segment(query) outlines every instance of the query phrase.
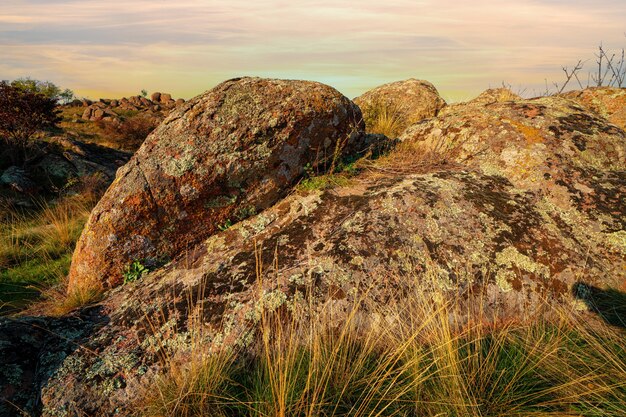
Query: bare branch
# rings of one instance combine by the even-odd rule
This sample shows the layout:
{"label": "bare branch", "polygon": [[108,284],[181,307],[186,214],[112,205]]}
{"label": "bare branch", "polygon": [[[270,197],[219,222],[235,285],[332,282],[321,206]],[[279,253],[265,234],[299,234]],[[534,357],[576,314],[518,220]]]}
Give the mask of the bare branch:
{"label": "bare branch", "polygon": [[559,88],[556,83],[554,83],[556,88],[557,88],[559,94],[562,93],[565,88],[573,77],[577,77],[576,78],[582,90],[582,85],[578,79],[576,73],[582,69],[584,64],[581,59],[579,60],[575,67],[569,72],[567,67],[561,67],[564,72],[566,76],[566,80],[559,90]]}

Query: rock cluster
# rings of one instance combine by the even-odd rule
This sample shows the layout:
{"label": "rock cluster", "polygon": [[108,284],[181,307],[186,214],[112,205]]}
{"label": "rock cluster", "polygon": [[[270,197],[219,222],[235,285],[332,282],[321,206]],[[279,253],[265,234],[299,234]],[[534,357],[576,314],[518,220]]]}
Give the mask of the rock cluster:
{"label": "rock cluster", "polygon": [[[159,371],[159,358],[189,349],[186,316],[199,313],[206,344],[247,346],[241,331],[254,325],[257,310],[267,298],[277,308],[305,305],[311,309],[330,301],[338,318],[366,291],[373,303],[401,299],[411,281],[426,281],[463,303],[470,303],[469,290],[480,288],[482,309],[512,317],[539,311],[547,302],[587,308],[570,294],[578,284],[626,289],[626,199],[626,132],[600,114],[562,96],[526,100],[495,91],[406,128],[396,148],[345,184],[328,190],[287,193],[308,164],[322,166],[338,153],[354,154],[366,145],[358,107],[334,90],[318,83],[247,78],[225,82],[173,112],[151,136],[123,169],[92,215],[74,254],[71,276],[73,287],[92,278],[105,287],[119,285],[122,267],[134,260],[170,256],[172,261],[132,283],[113,290],[95,309],[80,313],[81,325],[69,319],[39,321],[38,327],[68,335],[76,349],[55,342],[43,347],[37,330],[29,337],[18,337],[20,326],[32,318],[0,323],[6,337],[0,341],[0,347],[32,353],[33,363],[18,355],[0,356],[0,369],[11,369],[11,379],[0,383],[0,396],[30,411],[40,407],[44,416],[73,415],[132,416],[138,387],[149,385]],[[32,369],[45,369],[45,375],[33,374]],[[240,220],[222,228],[227,219]]]}
{"label": "rock cluster", "polygon": [[[8,187],[17,192],[26,195],[35,196],[40,192],[54,193],[63,188],[73,179],[97,174],[102,177],[102,181],[107,184],[114,179],[116,171],[130,159],[129,153],[93,144],[84,143],[67,137],[53,137],[48,139],[46,150],[42,152],[26,167],[9,166],[4,171],[0,170],[0,185]],[[23,204],[29,204],[25,200]]]}
{"label": "rock cluster", "polygon": [[103,120],[108,121],[119,120],[119,115],[113,110],[132,111],[167,112],[185,103],[185,99],[180,99],[174,100],[170,94],[156,92],[152,94],[150,99],[142,96],[132,96],[128,98],[124,97],[120,99],[101,99],[95,102],[85,99],[71,104],[75,106],[78,105],[85,107],[82,117],[83,120],[96,121]]}

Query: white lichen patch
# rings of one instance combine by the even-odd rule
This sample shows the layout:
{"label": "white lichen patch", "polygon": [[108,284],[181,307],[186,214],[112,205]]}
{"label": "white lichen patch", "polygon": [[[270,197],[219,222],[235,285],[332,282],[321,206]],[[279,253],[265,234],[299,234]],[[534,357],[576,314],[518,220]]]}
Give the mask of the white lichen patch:
{"label": "white lichen patch", "polygon": [[509,280],[515,278],[514,274],[508,270],[499,270],[496,275],[495,280],[496,284],[502,292],[510,292],[513,288]]}
{"label": "white lichen patch", "polygon": [[290,212],[295,215],[297,212],[303,211],[305,216],[309,215],[318,207],[321,202],[321,197],[322,192],[318,190],[318,191],[307,193],[307,195],[300,197],[292,202],[290,206]]}
{"label": "white lichen patch", "polygon": [[362,266],[364,263],[364,258],[361,256],[355,256],[350,260],[350,264],[354,265],[355,266]]}
{"label": "white lichen patch", "polygon": [[250,310],[245,313],[244,317],[248,322],[256,323],[260,321],[263,313],[272,313],[282,306],[287,300],[287,295],[279,289],[271,291],[264,291],[259,299]]}
{"label": "white lichen patch", "polygon": [[264,229],[275,219],[270,216],[267,216],[263,214],[259,214],[253,221],[250,225],[251,226],[255,233],[259,233],[263,231]]}

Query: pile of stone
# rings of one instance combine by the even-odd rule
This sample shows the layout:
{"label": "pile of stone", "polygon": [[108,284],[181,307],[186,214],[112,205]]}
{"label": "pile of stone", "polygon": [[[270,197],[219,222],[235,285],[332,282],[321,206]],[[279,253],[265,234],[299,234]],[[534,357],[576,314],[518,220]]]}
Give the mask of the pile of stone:
{"label": "pile of stone", "polygon": [[120,99],[101,99],[96,102],[87,99],[77,100],[72,103],[73,106],[81,106],[85,107],[82,117],[83,120],[94,121],[115,121],[119,120],[119,115],[112,109],[118,109],[126,111],[145,111],[153,113],[157,115],[161,114],[164,115],[174,108],[183,104],[185,100],[181,98],[176,100],[172,98],[171,94],[156,92],[151,95],[150,99],[140,95],[128,97],[124,97]]}

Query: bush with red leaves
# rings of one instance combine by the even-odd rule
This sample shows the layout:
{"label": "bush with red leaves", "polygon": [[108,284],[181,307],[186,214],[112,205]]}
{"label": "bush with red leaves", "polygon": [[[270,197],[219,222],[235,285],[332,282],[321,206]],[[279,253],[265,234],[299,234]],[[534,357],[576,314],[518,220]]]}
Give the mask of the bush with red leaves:
{"label": "bush with red leaves", "polygon": [[140,114],[120,122],[114,121],[104,121],[96,122],[108,137],[107,139],[111,142],[118,148],[131,151],[137,150],[141,145],[145,139],[159,124],[159,120],[148,115]]}
{"label": "bush with red leaves", "polygon": [[0,84],[0,138],[10,147],[25,150],[31,146],[31,140],[34,135],[42,130],[54,127],[59,120],[57,108],[57,100],[43,95],[18,89],[3,81]]}

